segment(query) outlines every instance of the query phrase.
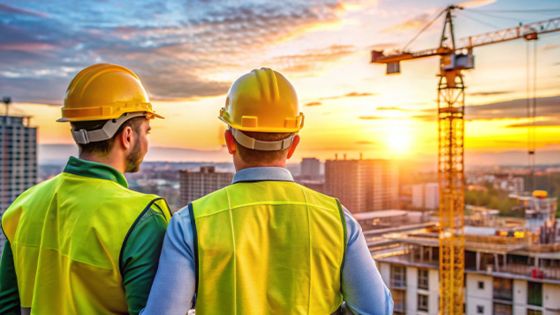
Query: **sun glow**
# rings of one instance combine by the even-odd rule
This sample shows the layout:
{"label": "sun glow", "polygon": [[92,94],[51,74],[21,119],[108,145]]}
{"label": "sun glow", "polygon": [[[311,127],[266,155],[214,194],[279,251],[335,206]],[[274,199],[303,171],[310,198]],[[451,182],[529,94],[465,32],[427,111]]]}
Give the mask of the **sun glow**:
{"label": "sun glow", "polygon": [[388,120],[383,122],[382,131],[384,142],[385,147],[389,155],[398,156],[405,156],[411,152],[413,131],[411,129],[409,120]]}

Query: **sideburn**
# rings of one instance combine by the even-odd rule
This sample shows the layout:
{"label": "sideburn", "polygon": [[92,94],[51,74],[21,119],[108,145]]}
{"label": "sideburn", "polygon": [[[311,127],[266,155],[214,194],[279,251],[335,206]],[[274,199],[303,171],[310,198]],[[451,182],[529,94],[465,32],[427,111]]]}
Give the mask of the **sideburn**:
{"label": "sideburn", "polygon": [[130,173],[134,173],[139,171],[141,162],[142,162],[142,157],[140,153],[140,139],[138,136],[131,151],[126,158],[126,172]]}

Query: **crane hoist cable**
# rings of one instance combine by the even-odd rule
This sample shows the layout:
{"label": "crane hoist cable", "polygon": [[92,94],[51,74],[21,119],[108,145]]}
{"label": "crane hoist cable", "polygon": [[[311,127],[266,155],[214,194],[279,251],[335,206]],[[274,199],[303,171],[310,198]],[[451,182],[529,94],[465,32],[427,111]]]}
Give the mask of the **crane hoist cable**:
{"label": "crane hoist cable", "polygon": [[462,13],[461,11],[459,16],[477,22],[493,29],[494,30],[502,28],[497,26],[496,25],[480,19],[473,16],[463,11]]}
{"label": "crane hoist cable", "polygon": [[[531,191],[535,189],[535,178],[534,178],[536,154],[536,122],[537,100],[537,59],[538,45],[536,40],[526,41],[526,93],[527,121],[528,119],[527,128],[527,144],[528,158],[529,180],[529,188]],[[531,50],[531,45],[532,47],[532,53]]]}
{"label": "crane hoist cable", "polygon": [[407,43],[403,48],[402,51],[405,51],[416,39],[430,27],[432,26],[434,22],[438,20],[440,16],[442,16],[446,11],[447,10],[442,10],[429,22],[408,42]]}

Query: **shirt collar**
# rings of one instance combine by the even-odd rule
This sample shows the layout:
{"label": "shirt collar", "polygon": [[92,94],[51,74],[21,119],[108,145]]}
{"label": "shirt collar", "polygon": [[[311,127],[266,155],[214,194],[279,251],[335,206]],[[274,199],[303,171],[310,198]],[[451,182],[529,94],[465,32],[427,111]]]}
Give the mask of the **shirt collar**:
{"label": "shirt collar", "polygon": [[280,167],[253,167],[249,168],[246,168],[239,171],[235,174],[233,178],[232,183],[242,182],[261,181],[294,181],[292,175],[286,168]]}
{"label": "shirt collar", "polygon": [[112,167],[108,165],[96,162],[81,159],[71,156],[68,161],[65,167],[64,172],[76,175],[114,181],[124,187],[128,188],[128,184],[126,179],[124,175]]}

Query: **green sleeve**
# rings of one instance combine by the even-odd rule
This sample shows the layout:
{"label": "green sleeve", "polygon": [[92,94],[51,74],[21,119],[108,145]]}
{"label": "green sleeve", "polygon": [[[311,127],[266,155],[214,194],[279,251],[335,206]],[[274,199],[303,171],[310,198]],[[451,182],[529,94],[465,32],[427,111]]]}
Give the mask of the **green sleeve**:
{"label": "green sleeve", "polygon": [[20,314],[20,304],[16,273],[13,260],[13,256],[9,242],[6,240],[3,251],[0,267],[0,314]]}
{"label": "green sleeve", "polygon": [[152,283],[157,270],[161,248],[168,222],[156,205],[141,216],[137,223],[133,226],[131,231],[123,246],[123,249],[120,266],[128,307],[129,314],[136,315],[145,307]]}

